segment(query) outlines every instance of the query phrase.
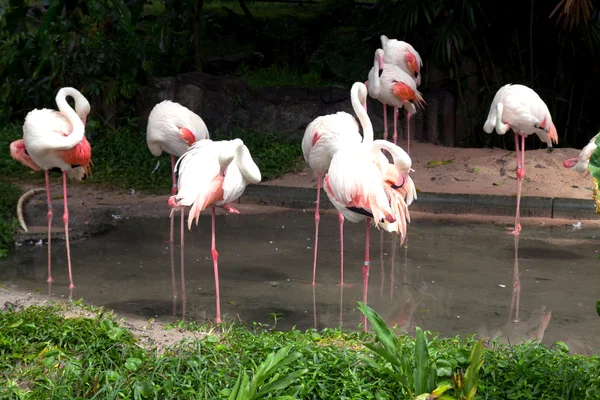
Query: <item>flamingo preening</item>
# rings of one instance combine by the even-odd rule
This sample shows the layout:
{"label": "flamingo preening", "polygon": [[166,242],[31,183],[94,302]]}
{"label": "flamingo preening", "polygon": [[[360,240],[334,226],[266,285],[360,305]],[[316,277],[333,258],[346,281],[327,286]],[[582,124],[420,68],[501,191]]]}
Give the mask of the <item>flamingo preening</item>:
{"label": "flamingo preening", "polygon": [[[491,105],[488,117],[484,125],[484,130],[489,134],[495,129],[497,133],[503,135],[511,128],[514,133],[516,150],[517,200],[515,223],[513,234],[519,234],[521,230],[520,219],[520,200],[523,180],[525,173],[525,137],[535,133],[543,142],[547,143],[548,147],[552,147],[552,142],[558,143],[558,135],[547,106],[535,91],[526,86],[518,84],[507,84],[498,90]],[[521,141],[521,150],[519,150],[519,134]]]}
{"label": "flamingo preening", "polygon": [[[77,179],[81,179],[90,172],[91,158],[91,147],[85,136],[85,122],[90,110],[90,105],[86,98],[76,89],[70,87],[66,87],[59,90],[55,99],[59,111],[48,109],[34,109],[27,114],[23,127],[23,139],[11,143],[10,148],[11,156],[18,161],[35,171],[44,170],[45,176],[48,210],[47,214],[48,226],[48,283],[53,283],[51,272],[51,229],[53,216],[49,183],[49,169],[58,168],[62,171],[64,208],[63,220],[64,224],[70,289],[74,288],[71,265],[68,224],[69,220],[66,182],[67,176]],[[67,103],[66,96],[74,97],[75,102],[75,110]],[[18,213],[23,229],[27,231],[22,216],[22,211],[19,206]]]}
{"label": "flamingo preening", "polygon": [[[175,170],[175,157],[180,157],[196,142],[203,139],[209,139],[209,132],[203,120],[196,114],[187,108],[178,103],[166,100],[155,105],[149,115],[146,136],[148,146],[150,151],[155,157],[159,157],[163,151],[171,155],[171,164],[173,185],[171,191],[172,195],[176,194],[177,188]],[[170,229],[170,242],[174,242],[174,227],[173,214],[171,214]],[[183,222],[183,210],[181,216]]]}
{"label": "flamingo preening", "polygon": [[[324,181],[324,188],[330,200],[344,218],[356,223],[366,219],[365,261],[363,267],[363,302],[367,303],[367,289],[370,264],[369,253],[371,218],[375,225],[389,232],[398,232],[404,240],[406,233],[406,223],[409,219],[407,206],[417,194],[409,174],[411,163],[410,157],[399,147],[384,140],[374,141],[372,125],[368,117],[361,119],[364,129],[362,143],[349,143],[336,152]],[[353,84],[353,89],[366,94],[366,86],[359,82]],[[381,151],[383,148],[390,153],[394,163],[390,164]]]}
{"label": "flamingo preening", "polygon": [[212,221],[212,243],[211,247],[214,269],[216,292],[216,321],[221,323],[218,265],[218,254],[215,241],[215,207],[221,207],[229,213],[240,214],[237,210],[229,204],[240,197],[249,183],[258,184],[261,179],[261,174],[259,169],[252,159],[249,151],[241,139],[237,139],[226,141],[213,141],[208,138],[195,143],[184,153],[175,166],[178,177],[177,186],[178,192],[169,198],[169,205],[173,208],[172,213],[179,207],[191,206],[188,216],[188,230],[195,218],[197,224],[201,212],[211,205]]}
{"label": "flamingo preening", "polygon": [[[317,176],[317,197],[315,211],[315,231],[314,254],[312,286],[316,285],[316,270],[318,246],[320,195],[323,176],[328,170],[334,154],[347,143],[360,143],[362,139],[357,122],[353,116],[345,112],[336,113],[318,117],[307,126],[302,142],[302,149],[305,161]],[[363,100],[360,100],[358,90],[353,87],[351,91],[351,100],[353,108],[361,123],[366,114],[361,104],[365,103],[367,93],[362,93]],[[344,218],[342,214],[338,212],[338,217],[340,229],[340,285],[344,285],[343,278],[343,228]]]}
{"label": "flamingo preening", "polygon": [[[384,35],[380,36],[383,54],[383,63],[395,65],[412,77],[417,88],[421,82],[421,75],[420,71],[423,64],[422,60],[419,54],[412,45],[406,42],[394,39],[390,39]],[[407,152],[410,156],[410,119],[412,115],[412,110],[407,109]],[[387,104],[383,102],[384,134],[384,140],[387,140],[388,131],[387,124]],[[394,106],[394,144],[396,144],[397,136],[397,129],[398,107]]]}

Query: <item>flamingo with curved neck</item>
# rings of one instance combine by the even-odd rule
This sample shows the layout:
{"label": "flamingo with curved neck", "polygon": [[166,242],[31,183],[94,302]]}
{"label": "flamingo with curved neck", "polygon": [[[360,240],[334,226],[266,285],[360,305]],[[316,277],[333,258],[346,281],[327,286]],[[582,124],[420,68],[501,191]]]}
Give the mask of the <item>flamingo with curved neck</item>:
{"label": "flamingo with curved neck", "polygon": [[[66,182],[68,176],[80,179],[89,171],[91,160],[91,147],[85,137],[85,121],[90,109],[89,103],[79,91],[70,87],[66,87],[59,90],[55,98],[59,111],[49,109],[33,110],[27,114],[23,127],[23,139],[11,143],[11,156],[18,161],[34,170],[44,169],[45,175],[48,210],[47,216],[48,224],[48,283],[53,283],[51,272],[51,244],[52,208],[49,183],[49,170],[55,168],[61,168],[63,176],[63,190],[64,208],[63,221],[65,229],[66,246],[70,289],[74,288],[71,263],[68,224],[69,219]],[[67,96],[75,98],[76,110],[71,107],[66,100]],[[23,229],[27,231],[22,215],[22,209],[17,209]],[[30,197],[31,192],[25,194]],[[22,207],[21,201],[18,208]]]}

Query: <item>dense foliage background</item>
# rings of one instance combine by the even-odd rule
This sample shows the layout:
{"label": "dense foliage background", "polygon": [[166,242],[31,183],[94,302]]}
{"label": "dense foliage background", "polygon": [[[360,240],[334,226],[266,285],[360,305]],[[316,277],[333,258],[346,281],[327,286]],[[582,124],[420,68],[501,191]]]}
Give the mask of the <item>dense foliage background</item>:
{"label": "dense foliage background", "polygon": [[10,0],[0,7],[0,122],[17,122],[32,108],[52,105],[56,89],[67,84],[79,88],[93,101],[93,110],[117,127],[135,117],[134,98],[150,77],[172,75],[197,70],[221,74],[236,74],[255,86],[281,84],[314,86],[363,80],[372,64],[374,50],[380,45],[379,36],[383,34],[411,42],[424,58],[424,88],[442,88],[454,94],[465,121],[464,146],[488,146],[498,139],[495,135],[483,135],[481,128],[494,94],[499,87],[508,82],[530,84],[548,103],[560,135],[561,146],[581,147],[600,128],[600,116],[595,110],[593,97],[600,87],[597,77],[600,48],[600,16],[598,3],[587,0],[518,1],[468,0],[384,0],[358,3],[350,0],[281,2],[186,0],[36,0]]}

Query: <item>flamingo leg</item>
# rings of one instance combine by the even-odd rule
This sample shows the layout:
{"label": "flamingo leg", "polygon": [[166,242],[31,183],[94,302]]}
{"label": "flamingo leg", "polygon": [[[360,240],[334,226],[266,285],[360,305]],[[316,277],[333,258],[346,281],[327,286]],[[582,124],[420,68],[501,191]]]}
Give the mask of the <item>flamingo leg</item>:
{"label": "flamingo leg", "polygon": [[182,207],[181,212],[181,223],[180,246],[180,254],[181,282],[182,290],[181,288],[182,308],[182,318],[185,319],[186,309],[186,288],[185,284],[184,261],[184,207]]}
{"label": "flamingo leg", "polygon": [[394,122],[394,126],[393,143],[396,144],[397,144],[397,135],[398,137],[397,130],[398,112],[398,107],[394,106],[393,109],[393,114],[394,114],[393,118]]}
{"label": "flamingo leg", "polygon": [[48,228],[48,277],[47,282],[52,284],[53,280],[51,274],[51,229],[53,216],[53,212],[52,208],[50,191],[49,180],[49,171],[45,170],[46,191],[47,195],[47,200],[48,210],[47,214]]}
{"label": "flamingo leg", "polygon": [[314,286],[316,283],[316,267],[317,261],[318,241],[318,237],[320,216],[319,212],[320,202],[321,185],[322,177],[322,172],[318,172],[317,183],[317,198],[316,203],[314,221],[315,219],[315,234],[314,251],[313,274],[312,285]]}
{"label": "flamingo leg", "polygon": [[[509,320],[513,319],[512,318],[513,309],[515,309],[515,319],[512,321],[516,323],[519,322],[519,314],[520,292],[520,281],[519,272],[518,253],[519,237],[517,234],[515,237],[515,253],[513,273],[513,290],[510,309],[509,316]],[[514,307],[516,302],[516,310]]]}
{"label": "flamingo leg", "polygon": [[388,130],[387,111],[387,105],[385,104],[383,104],[383,115],[384,129],[383,136],[384,140],[387,140],[388,134]]}
{"label": "flamingo leg", "polygon": [[384,243],[383,230],[380,230],[380,267],[381,265],[380,271],[381,275],[380,292],[380,299],[383,298],[383,294],[385,281],[385,277],[384,275],[385,273],[383,251]]}
{"label": "flamingo leg", "polygon": [[[510,233],[518,235],[521,231],[520,218],[520,201],[523,181],[525,173],[524,157],[525,147],[525,136],[519,134],[515,132],[515,141],[516,151],[517,165],[516,169],[517,181],[517,203],[515,221],[515,229]],[[519,136],[521,136],[521,149],[519,152]]]}
{"label": "flamingo leg", "polygon": [[390,281],[391,279],[390,294],[390,304],[392,304],[395,290],[395,260],[397,244],[397,237],[396,232],[392,233],[392,240],[391,263],[391,274]]}
{"label": "flamingo leg", "polygon": [[214,205],[212,208],[212,244],[211,249],[213,260],[215,280],[216,294],[216,322],[219,323],[221,322],[220,301],[219,278],[218,271],[218,253],[216,249],[215,238],[215,213],[216,211]]}
{"label": "flamingo leg", "polygon": [[[171,189],[171,194],[174,195],[177,193],[176,175],[175,172],[175,158],[172,154],[171,157],[172,175],[173,185]],[[174,243],[174,215],[172,214],[170,218],[170,243]]]}
{"label": "flamingo leg", "polygon": [[344,287],[344,279],[343,281],[344,275],[344,251],[343,242],[344,238],[343,233],[344,221],[344,217],[342,213],[338,213],[339,226],[340,230],[340,281],[339,285]]}
{"label": "flamingo leg", "polygon": [[343,294],[344,286],[340,286],[340,305],[339,316],[340,322],[339,321],[340,328],[343,324]]}
{"label": "flamingo leg", "polygon": [[407,135],[407,153],[410,157],[410,140],[411,136],[410,133],[411,119],[411,115],[407,110],[407,131],[406,129]]}
{"label": "flamingo leg", "polygon": [[66,247],[67,256],[68,270],[70,282],[69,289],[73,289],[75,287],[73,283],[72,273],[70,252],[69,233],[68,227],[69,217],[68,211],[67,188],[67,172],[63,170],[63,188],[64,206],[64,210],[63,219],[65,231]]}
{"label": "flamingo leg", "polygon": [[314,329],[317,329],[317,317],[316,298],[316,288],[314,285],[312,288],[313,312],[313,323]]}
{"label": "flamingo leg", "polygon": [[170,256],[171,277],[172,281],[172,314],[175,318],[177,310],[177,287],[176,280],[174,251],[174,247],[173,242],[169,242]]}
{"label": "flamingo leg", "polygon": [[[369,275],[370,263],[369,259],[370,231],[370,218],[366,218],[366,231],[365,254],[365,261],[362,269],[363,279],[363,301],[366,306],[367,304],[368,280]],[[363,316],[364,327],[365,333],[367,330],[367,321],[366,316]]]}

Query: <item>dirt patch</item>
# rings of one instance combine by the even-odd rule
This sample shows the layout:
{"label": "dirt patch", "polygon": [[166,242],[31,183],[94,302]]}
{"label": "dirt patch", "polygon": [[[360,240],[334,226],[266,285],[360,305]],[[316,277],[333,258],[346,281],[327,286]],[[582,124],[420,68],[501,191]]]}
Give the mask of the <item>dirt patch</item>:
{"label": "dirt patch", "polygon": [[[122,318],[119,322],[121,326],[129,329],[134,335],[138,341],[138,344],[150,350],[155,349],[161,354],[165,352],[172,345],[186,339],[198,339],[207,335],[208,333],[188,331],[180,329],[166,329],[166,324],[152,320],[148,320],[142,319],[133,315],[125,315],[115,314],[118,318]],[[94,318],[98,315],[94,312],[81,307],[65,299],[50,298],[50,297],[37,293],[36,294],[4,289],[0,287],[0,310],[7,310],[11,308],[17,310],[35,305],[40,306],[57,304],[61,305],[61,315],[65,318]]]}
{"label": "dirt patch", "polygon": [[[499,149],[453,148],[411,141],[411,156],[415,172],[411,175],[418,189],[425,192],[496,195],[516,195],[516,163],[515,152]],[[525,181],[523,185],[523,196],[534,196],[591,199],[592,193],[592,181],[590,177],[579,174],[570,169],[565,168],[562,164],[566,159],[578,156],[580,149],[558,148],[551,150],[543,149],[525,152]],[[304,171],[292,174],[264,183],[270,185],[308,187],[316,187],[316,181],[311,170],[307,167]],[[399,145],[406,150],[406,141],[399,141]]]}

